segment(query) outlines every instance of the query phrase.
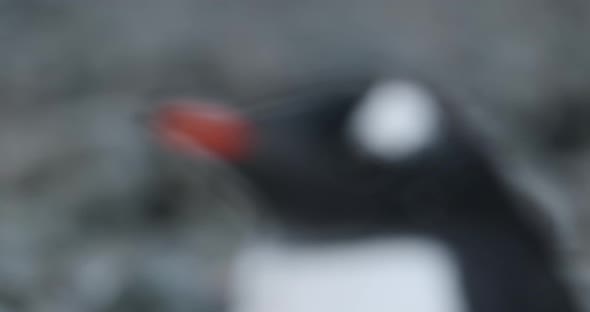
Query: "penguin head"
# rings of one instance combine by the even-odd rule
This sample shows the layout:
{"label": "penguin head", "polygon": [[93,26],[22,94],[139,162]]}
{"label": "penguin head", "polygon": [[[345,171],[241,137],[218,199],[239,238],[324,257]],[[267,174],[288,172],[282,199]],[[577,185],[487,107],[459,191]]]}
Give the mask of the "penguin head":
{"label": "penguin head", "polygon": [[[227,161],[232,164],[255,161],[266,150],[279,147],[274,137],[282,135],[283,146],[292,145],[293,149],[300,148],[299,154],[308,148],[305,143],[316,142],[315,149],[316,154],[324,154],[337,144],[355,154],[371,158],[376,162],[394,163],[412,158],[436,144],[441,134],[443,117],[440,104],[429,88],[417,82],[399,79],[350,85],[313,89],[286,97],[269,109],[242,112],[221,104],[189,99],[174,100],[166,103],[158,113],[155,122],[157,133],[167,144],[188,152],[204,154]],[[345,156],[341,154],[334,157]]]}
{"label": "penguin head", "polygon": [[357,224],[366,218],[369,223],[381,219],[383,205],[402,205],[395,199],[396,193],[403,194],[409,185],[415,185],[418,177],[426,179],[448,169],[435,167],[446,162],[457,163],[462,157],[455,158],[447,152],[451,146],[466,146],[459,137],[447,108],[430,86],[414,80],[392,79],[314,88],[285,97],[262,109],[240,111],[219,105],[208,105],[195,101],[183,101],[166,105],[156,118],[157,132],[168,142],[184,151],[199,155],[205,155],[226,161],[247,179],[278,214],[292,220],[325,224],[347,220]]}

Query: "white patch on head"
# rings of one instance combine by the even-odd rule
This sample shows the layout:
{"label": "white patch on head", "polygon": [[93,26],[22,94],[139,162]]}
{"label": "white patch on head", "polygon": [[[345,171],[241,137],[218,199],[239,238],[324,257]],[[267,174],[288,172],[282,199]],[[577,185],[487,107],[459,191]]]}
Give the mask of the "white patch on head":
{"label": "white patch on head", "polygon": [[421,150],[434,142],[440,129],[440,112],[435,99],[431,93],[420,85],[406,81],[396,80],[379,84],[371,90],[359,105],[357,109],[351,116],[349,134],[354,143],[365,152],[382,159],[389,160],[397,160],[405,158]]}
{"label": "white patch on head", "polygon": [[234,296],[229,312],[359,312],[363,311],[378,312],[402,311],[407,312],[462,312],[466,310],[459,284],[458,270],[449,251],[442,246],[432,241],[414,238],[393,239],[334,246],[290,246],[277,243],[259,243],[243,250],[236,260],[232,283]]}

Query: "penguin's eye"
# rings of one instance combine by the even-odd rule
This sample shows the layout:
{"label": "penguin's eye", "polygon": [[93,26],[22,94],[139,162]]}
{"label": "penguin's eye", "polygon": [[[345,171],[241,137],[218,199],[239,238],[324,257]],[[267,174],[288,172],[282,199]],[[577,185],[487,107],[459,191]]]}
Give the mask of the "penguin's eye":
{"label": "penguin's eye", "polygon": [[383,160],[392,161],[405,159],[424,149],[434,142],[440,129],[440,112],[435,98],[427,89],[416,83],[405,81],[389,81],[377,85],[370,90],[362,101],[352,113],[349,122],[348,134],[353,144],[363,152]]}

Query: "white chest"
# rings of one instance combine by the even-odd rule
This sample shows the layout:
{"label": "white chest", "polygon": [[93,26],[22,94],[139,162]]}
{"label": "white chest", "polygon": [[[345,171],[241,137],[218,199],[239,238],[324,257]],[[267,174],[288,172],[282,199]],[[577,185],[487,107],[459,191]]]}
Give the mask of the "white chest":
{"label": "white chest", "polygon": [[236,259],[233,277],[233,300],[230,312],[414,312],[466,312],[465,301],[462,295],[457,267],[450,252],[442,246],[433,241],[408,237],[333,246],[316,246],[286,245],[274,242],[261,242],[245,247]]}

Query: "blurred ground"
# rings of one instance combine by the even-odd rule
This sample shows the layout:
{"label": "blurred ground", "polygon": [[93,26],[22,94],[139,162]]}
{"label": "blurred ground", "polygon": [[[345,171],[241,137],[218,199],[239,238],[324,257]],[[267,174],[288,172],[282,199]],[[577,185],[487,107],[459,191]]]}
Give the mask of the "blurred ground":
{"label": "blurred ground", "polygon": [[219,164],[200,163],[167,154],[154,145],[141,116],[168,96],[196,95],[231,101],[237,105],[256,105],[257,99],[302,85],[357,76],[394,74],[423,77],[440,87],[449,98],[472,116],[513,182],[543,204],[559,226],[570,267],[581,294],[590,292],[590,265],[588,195],[590,191],[590,105],[590,45],[586,39],[590,26],[590,2],[579,0],[550,1],[514,0],[477,1],[393,0],[245,1],[171,0],[0,0],[0,281],[0,311],[194,311],[196,305],[204,311],[218,311],[224,261],[241,236],[249,230],[251,203],[232,175]]}

